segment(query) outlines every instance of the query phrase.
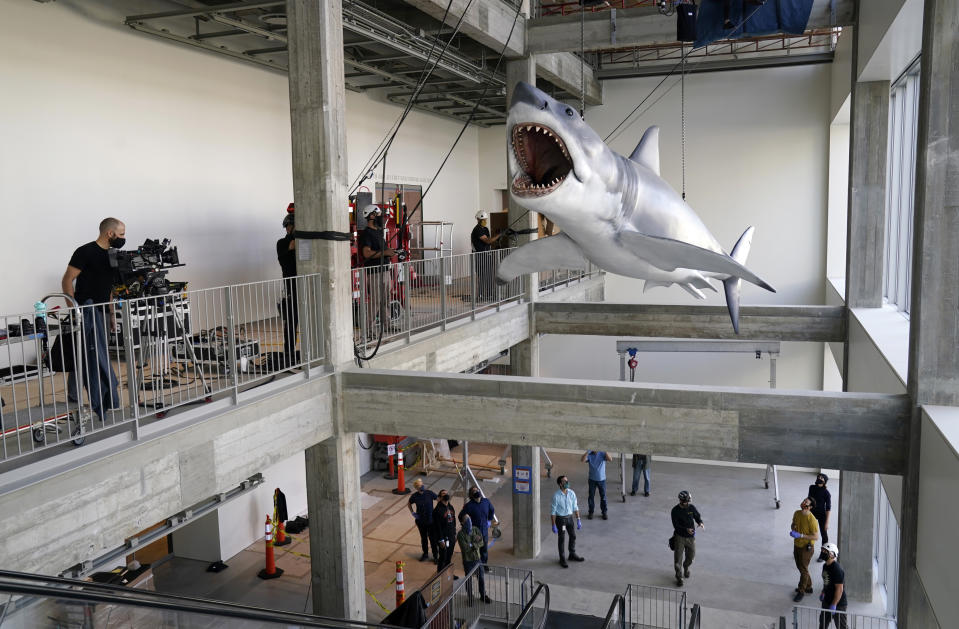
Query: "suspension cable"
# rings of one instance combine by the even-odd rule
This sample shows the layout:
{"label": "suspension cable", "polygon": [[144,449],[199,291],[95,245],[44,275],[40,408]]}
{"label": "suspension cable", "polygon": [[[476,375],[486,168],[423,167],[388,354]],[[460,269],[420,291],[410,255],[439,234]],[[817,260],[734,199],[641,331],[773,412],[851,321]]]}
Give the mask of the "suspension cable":
{"label": "suspension cable", "polygon": [[[686,57],[684,53],[682,57],[681,84],[681,159],[682,181],[682,198],[685,202],[686,196],[686,162],[685,158],[686,150],[686,130],[685,107],[685,87],[686,65]],[[686,44],[681,44],[683,51]]]}
{"label": "suspension cable", "polygon": [[581,21],[581,61],[580,65],[581,75],[581,106],[580,110],[581,118],[585,121],[585,95],[586,91],[585,76],[585,5],[580,6]]}

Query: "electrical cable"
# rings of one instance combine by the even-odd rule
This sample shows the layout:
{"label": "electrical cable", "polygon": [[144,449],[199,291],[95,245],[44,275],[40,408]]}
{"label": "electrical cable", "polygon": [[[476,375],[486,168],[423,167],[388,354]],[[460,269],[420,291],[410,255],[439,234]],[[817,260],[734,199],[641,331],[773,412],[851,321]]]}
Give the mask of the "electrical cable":
{"label": "electrical cable", "polygon": [[[653,94],[676,70],[680,65],[685,63],[686,57],[697,48],[691,47],[689,51],[683,53],[681,58],[669,71],[663,78],[637,106],[604,138],[604,142],[608,143],[610,139],[627,121],[631,117],[632,117]],[[736,25],[730,30],[734,31],[742,27],[757,11],[761,9],[763,5],[761,4],[756,6],[750,14],[746,16]]]}
{"label": "electrical cable", "polygon": [[373,442],[372,439],[370,443],[368,446],[364,445],[360,437],[360,433],[357,433],[357,441],[359,446],[364,450],[370,450],[373,446]]}
{"label": "electrical cable", "polygon": [[[405,216],[399,233],[406,229],[410,219],[422,206],[423,201],[435,182],[461,138],[472,121],[476,112],[483,101],[492,81],[487,81],[482,94],[475,104],[470,114],[427,187],[422,194],[414,209]],[[371,354],[362,355],[358,345],[354,346],[354,355],[358,366],[362,368],[361,361],[373,359],[378,352],[382,341],[382,333],[383,317],[381,312],[380,321],[380,328],[376,346]],[[504,58],[508,46],[515,28],[522,5],[518,2],[510,31],[492,73],[494,77]]]}

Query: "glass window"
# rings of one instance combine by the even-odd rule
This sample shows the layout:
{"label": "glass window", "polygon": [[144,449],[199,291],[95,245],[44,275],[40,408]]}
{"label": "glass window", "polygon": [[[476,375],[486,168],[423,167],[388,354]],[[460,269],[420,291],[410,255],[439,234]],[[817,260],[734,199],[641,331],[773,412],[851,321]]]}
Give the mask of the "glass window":
{"label": "glass window", "polygon": [[910,309],[913,207],[915,195],[916,146],[918,107],[919,68],[918,60],[892,85],[890,96],[885,238],[884,249],[884,298],[887,303],[895,305],[907,315]]}

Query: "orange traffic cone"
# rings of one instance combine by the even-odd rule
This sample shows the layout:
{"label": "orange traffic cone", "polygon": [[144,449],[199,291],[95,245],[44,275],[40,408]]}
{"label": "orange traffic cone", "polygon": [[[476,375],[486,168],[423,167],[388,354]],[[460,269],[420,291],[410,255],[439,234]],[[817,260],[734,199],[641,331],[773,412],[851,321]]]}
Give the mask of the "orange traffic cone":
{"label": "orange traffic cone", "polygon": [[267,515],[265,526],[265,540],[266,544],[265,553],[265,568],[258,573],[258,576],[263,579],[272,579],[280,577],[283,573],[283,570],[276,567],[274,554],[273,533],[271,519]]}
{"label": "orange traffic cone", "polygon": [[396,606],[398,607],[405,601],[405,593],[403,569],[405,563],[401,561],[396,561]]}
{"label": "orange traffic cone", "polygon": [[410,493],[411,491],[409,488],[405,487],[405,482],[404,459],[402,451],[398,450],[397,453],[397,488],[392,491],[392,493],[401,495]]}

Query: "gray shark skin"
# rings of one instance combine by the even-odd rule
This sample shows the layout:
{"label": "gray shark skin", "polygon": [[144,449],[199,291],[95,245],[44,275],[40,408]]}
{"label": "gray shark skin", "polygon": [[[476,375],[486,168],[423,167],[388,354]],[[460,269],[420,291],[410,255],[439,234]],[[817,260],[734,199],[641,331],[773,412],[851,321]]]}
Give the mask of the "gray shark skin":
{"label": "gray shark skin", "polygon": [[587,261],[615,274],[646,280],[645,288],[678,284],[694,296],[704,300],[703,289],[715,290],[710,279],[722,281],[733,327],[737,334],[741,278],[775,293],[774,289],[744,266],[754,228],[747,228],[728,256],[698,216],[659,174],[658,126],[649,128],[629,159],[612,151],[573,109],[527,83],[518,83],[508,113],[510,198],[527,209],[545,215],[563,230],[560,234],[526,243],[504,259],[497,274],[500,281],[508,281],[523,274],[555,268],[585,268]]}

